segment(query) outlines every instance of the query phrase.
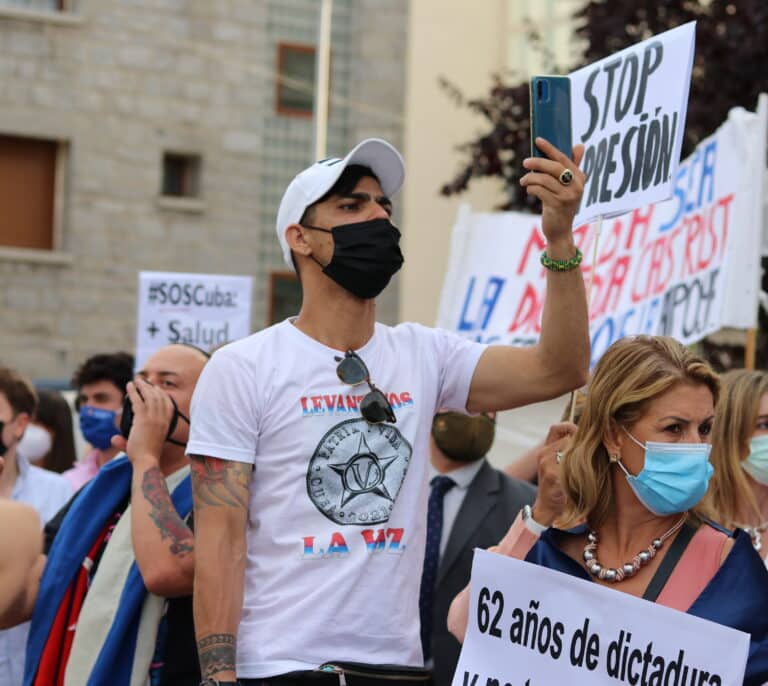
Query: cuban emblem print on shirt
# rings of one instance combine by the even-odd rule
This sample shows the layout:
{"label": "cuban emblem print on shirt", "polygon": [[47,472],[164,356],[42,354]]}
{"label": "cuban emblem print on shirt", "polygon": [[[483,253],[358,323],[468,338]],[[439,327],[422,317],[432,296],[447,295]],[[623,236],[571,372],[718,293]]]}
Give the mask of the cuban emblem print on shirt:
{"label": "cuban emblem print on shirt", "polygon": [[369,424],[365,419],[357,418],[341,422],[328,431],[319,442],[309,463],[307,475],[307,491],[312,502],[325,516],[337,524],[346,525],[377,524],[387,522],[409,466],[412,454],[412,447],[395,426],[387,424]]}

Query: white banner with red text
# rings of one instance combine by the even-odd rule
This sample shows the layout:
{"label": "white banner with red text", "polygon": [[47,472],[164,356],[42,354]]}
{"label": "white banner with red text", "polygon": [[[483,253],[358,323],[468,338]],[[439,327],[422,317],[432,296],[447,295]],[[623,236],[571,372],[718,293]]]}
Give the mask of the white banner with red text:
{"label": "white banner with red text", "polygon": [[[724,327],[745,328],[756,327],[759,289],[765,135],[765,119],[737,108],[715,134],[701,142],[693,154],[681,164],[676,175],[672,199],[605,220],[599,240],[593,225],[583,224],[574,229],[574,238],[584,257],[581,269],[585,282],[593,279],[590,314],[593,365],[612,342],[626,335],[645,333],[671,336],[688,345]],[[451,255],[442,292],[437,325],[470,338],[489,343],[533,345],[540,336],[547,273],[538,260],[547,246],[536,215],[521,213],[476,213],[466,206],[460,209],[452,236]],[[594,240],[599,241],[593,264]]]}

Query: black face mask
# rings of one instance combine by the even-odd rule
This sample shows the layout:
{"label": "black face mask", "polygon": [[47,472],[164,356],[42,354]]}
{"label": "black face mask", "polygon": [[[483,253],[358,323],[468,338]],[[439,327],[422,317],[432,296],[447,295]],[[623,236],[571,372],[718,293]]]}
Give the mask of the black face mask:
{"label": "black face mask", "polygon": [[306,228],[331,233],[334,241],[334,254],[329,264],[324,266],[313,257],[323,269],[323,273],[343,288],[358,298],[369,299],[377,297],[388,284],[391,278],[402,266],[404,259],[399,246],[400,232],[388,219],[380,218],[363,222],[342,225],[327,229],[309,225],[301,225]]}
{"label": "black face mask", "polygon": [[432,426],[432,435],[438,448],[449,458],[456,461],[470,463],[480,459],[486,455],[493,443],[495,432],[495,421],[486,415],[478,415],[472,416],[457,412],[445,412],[434,415]]}
{"label": "black face mask", "polygon": [[[133,409],[129,396],[127,394],[124,401],[120,423],[120,432],[127,440],[131,430],[134,416]],[[188,425],[191,421],[184,414],[180,412],[174,399],[169,396],[173,405],[174,410],[166,436],[165,441],[185,448],[186,444],[171,438],[181,417]]]}

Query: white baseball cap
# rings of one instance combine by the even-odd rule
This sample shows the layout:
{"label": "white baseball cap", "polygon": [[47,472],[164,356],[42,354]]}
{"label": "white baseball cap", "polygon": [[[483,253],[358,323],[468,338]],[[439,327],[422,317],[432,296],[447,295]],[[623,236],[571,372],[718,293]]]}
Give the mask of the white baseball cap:
{"label": "white baseball cap", "polygon": [[370,168],[377,178],[385,195],[392,196],[400,189],[405,175],[404,162],[399,152],[390,144],[382,139],[372,138],[361,142],[356,146],[343,158],[327,158],[316,163],[299,173],[291,182],[284,193],[278,210],[276,228],[285,263],[293,270],[291,252],[285,234],[287,227],[300,221],[307,207],[316,202],[330,190],[347,167],[351,165],[362,165]]}

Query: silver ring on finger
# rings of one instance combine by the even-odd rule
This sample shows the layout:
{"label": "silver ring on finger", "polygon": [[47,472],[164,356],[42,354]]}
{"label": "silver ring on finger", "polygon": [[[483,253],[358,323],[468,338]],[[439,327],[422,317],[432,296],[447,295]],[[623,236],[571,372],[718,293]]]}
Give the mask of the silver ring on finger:
{"label": "silver ring on finger", "polygon": [[558,179],[562,185],[567,186],[571,184],[574,177],[573,173],[570,169],[566,168],[560,173]]}
{"label": "silver ring on finger", "polygon": [[556,462],[558,465],[561,464],[562,460],[564,456],[562,451],[556,451],[555,456]]}

